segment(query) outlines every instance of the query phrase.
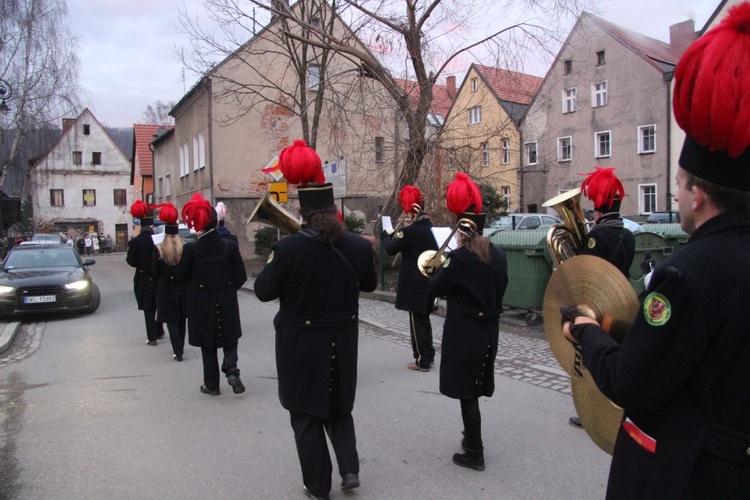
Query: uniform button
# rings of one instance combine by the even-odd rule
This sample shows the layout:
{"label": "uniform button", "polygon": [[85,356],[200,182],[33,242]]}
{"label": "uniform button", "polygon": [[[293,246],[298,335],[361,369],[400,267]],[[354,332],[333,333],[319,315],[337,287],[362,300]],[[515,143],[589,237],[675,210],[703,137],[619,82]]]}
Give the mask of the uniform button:
{"label": "uniform button", "polygon": [[202,283],[200,286],[199,284],[199,288],[203,288],[203,287]]}
{"label": "uniform button", "polygon": [[484,316],[483,312],[480,312],[479,315],[480,318]]}
{"label": "uniform button", "polygon": [[332,355],[331,358],[331,359],[335,359],[336,357],[336,355]]}
{"label": "uniform button", "polygon": [[309,326],[311,324],[310,320],[306,320],[305,323],[306,326]]}
{"label": "uniform button", "polygon": [[748,449],[746,451],[747,455],[749,455],[750,457],[750,447],[748,447]]}
{"label": "uniform button", "polygon": [[356,319],[356,315],[352,315],[352,320],[355,319]]}
{"label": "uniform button", "polygon": [[336,344],[334,343],[336,342],[332,342],[331,346],[334,347],[335,347]]}

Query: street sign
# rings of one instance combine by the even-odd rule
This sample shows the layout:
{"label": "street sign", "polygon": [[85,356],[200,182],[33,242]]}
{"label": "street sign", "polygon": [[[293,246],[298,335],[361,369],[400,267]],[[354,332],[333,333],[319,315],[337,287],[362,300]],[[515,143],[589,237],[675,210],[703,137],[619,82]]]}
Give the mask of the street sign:
{"label": "street sign", "polygon": [[344,158],[333,161],[325,161],[323,164],[323,170],[326,178],[326,182],[331,182],[333,186],[334,199],[335,198],[339,199],[347,197],[347,160]]}
{"label": "street sign", "polygon": [[276,182],[280,181],[284,177],[278,165],[279,158],[277,153],[261,170],[262,172],[270,175]]}
{"label": "street sign", "polygon": [[269,189],[270,195],[275,197],[275,200],[279,203],[285,203],[288,201],[287,182],[274,182],[269,184]]}

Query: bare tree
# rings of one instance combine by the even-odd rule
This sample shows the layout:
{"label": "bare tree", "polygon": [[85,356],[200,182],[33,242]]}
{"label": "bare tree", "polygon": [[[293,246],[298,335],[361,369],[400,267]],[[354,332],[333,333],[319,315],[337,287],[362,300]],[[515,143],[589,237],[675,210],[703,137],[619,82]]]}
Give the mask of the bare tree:
{"label": "bare tree", "polygon": [[31,129],[54,123],[77,108],[77,81],[79,65],[75,52],[77,42],[66,27],[67,6],[65,0],[4,0],[0,9],[0,76],[12,88],[13,96],[7,103],[10,110],[6,116],[0,117],[1,129],[12,135],[9,151],[1,153],[0,191],[8,169],[15,163],[26,136]]}
{"label": "bare tree", "polygon": [[155,103],[147,105],[146,109],[143,114],[144,124],[163,125],[174,125],[174,119],[169,114],[170,110],[177,104],[173,101],[165,102],[158,100]]}

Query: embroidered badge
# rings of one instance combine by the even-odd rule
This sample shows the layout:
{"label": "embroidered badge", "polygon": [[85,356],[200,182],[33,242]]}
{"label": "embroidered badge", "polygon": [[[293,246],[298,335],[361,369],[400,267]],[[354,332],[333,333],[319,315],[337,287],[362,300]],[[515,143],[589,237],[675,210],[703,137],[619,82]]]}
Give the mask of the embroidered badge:
{"label": "embroidered badge", "polygon": [[271,263],[274,257],[274,251],[272,250],[269,255],[266,263],[269,264]]}
{"label": "embroidered badge", "polygon": [[443,262],[442,267],[444,268],[448,268],[450,263],[450,257],[449,257]]}
{"label": "embroidered badge", "polygon": [[596,245],[596,240],[593,238],[589,238],[588,243],[588,247],[589,249],[593,249]]}
{"label": "embroidered badge", "polygon": [[662,326],[670,319],[671,313],[671,306],[667,298],[661,294],[653,292],[646,297],[643,306],[643,310],[646,321],[653,326]]}

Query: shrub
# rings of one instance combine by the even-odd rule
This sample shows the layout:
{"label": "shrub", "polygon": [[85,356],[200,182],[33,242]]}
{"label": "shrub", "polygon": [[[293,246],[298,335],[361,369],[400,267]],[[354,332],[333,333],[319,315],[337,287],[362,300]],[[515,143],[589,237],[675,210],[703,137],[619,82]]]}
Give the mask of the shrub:
{"label": "shrub", "polygon": [[270,226],[256,230],[254,241],[255,245],[255,254],[261,257],[266,258],[270,253],[272,244],[277,241],[277,228]]}
{"label": "shrub", "polygon": [[344,221],[347,228],[350,232],[361,233],[365,225],[365,221],[359,217],[353,214],[349,214],[351,215],[346,216]]}

